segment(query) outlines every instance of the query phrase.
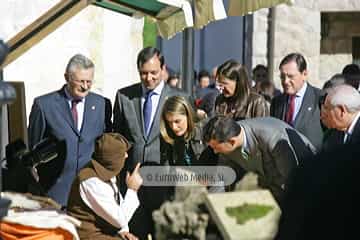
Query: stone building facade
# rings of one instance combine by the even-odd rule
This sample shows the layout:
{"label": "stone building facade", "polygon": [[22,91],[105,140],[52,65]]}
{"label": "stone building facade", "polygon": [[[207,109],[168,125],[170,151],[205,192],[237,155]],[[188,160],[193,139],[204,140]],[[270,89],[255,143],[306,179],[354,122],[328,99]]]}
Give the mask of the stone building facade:
{"label": "stone building facade", "polygon": [[253,50],[253,56],[252,60],[253,66],[259,63],[269,65],[272,78],[277,86],[280,86],[279,72],[278,69],[279,63],[284,56],[291,52],[300,52],[305,56],[308,62],[309,78],[309,82],[319,87],[334,74],[341,72],[342,68],[347,64],[358,61],[360,29],[358,22],[360,18],[360,1],[356,0],[309,0],[305,1],[299,0],[294,0],[292,6],[283,4],[276,7],[271,10],[261,10],[254,13]]}

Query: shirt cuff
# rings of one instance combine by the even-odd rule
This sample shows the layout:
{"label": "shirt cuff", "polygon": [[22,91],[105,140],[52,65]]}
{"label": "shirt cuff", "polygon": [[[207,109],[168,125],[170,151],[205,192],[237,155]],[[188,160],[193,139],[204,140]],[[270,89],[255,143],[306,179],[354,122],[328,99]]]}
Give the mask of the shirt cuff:
{"label": "shirt cuff", "polygon": [[127,224],[126,227],[125,227],[118,231],[118,233],[127,232],[129,232],[129,228]]}
{"label": "shirt cuff", "polygon": [[138,197],[137,192],[132,189],[128,188],[126,194],[125,193],[125,198],[128,198],[132,200],[135,206],[139,206],[140,204]]}

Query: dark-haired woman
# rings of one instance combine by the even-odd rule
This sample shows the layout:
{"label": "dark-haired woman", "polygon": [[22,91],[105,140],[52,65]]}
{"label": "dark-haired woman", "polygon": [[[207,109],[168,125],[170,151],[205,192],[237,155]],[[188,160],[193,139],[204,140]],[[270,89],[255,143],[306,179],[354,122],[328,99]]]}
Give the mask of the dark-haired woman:
{"label": "dark-haired woman", "polygon": [[236,120],[239,120],[249,118],[269,116],[270,113],[268,105],[262,96],[252,91],[250,85],[250,80],[249,75],[245,67],[236,61],[234,60],[228,60],[219,67],[217,75],[219,80],[219,84],[222,92],[217,98],[215,104],[215,114],[220,115],[218,114],[229,116]]}

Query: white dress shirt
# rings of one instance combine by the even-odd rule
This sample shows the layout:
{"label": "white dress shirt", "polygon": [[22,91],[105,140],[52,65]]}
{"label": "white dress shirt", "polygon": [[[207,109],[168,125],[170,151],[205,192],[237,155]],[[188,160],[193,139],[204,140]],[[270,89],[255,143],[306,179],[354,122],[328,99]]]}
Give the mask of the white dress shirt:
{"label": "white dress shirt", "polygon": [[[95,177],[90,178],[80,183],[80,194],[81,198],[87,206],[91,209],[99,216],[115,227],[121,229],[119,232],[129,231],[128,224],[135,211],[139,205],[139,200],[137,194],[134,190],[128,188],[124,200],[116,185],[116,179],[117,178],[113,177],[110,182],[105,182]],[[120,205],[116,202],[115,197],[115,192],[119,195],[120,201]]]}
{"label": "white dress shirt", "polygon": [[[292,120],[292,124],[295,121],[296,117],[300,110],[303,100],[307,87],[307,83],[305,82],[301,89],[295,94],[295,107],[293,116]],[[289,99],[288,101],[290,101]]]}
{"label": "white dress shirt", "polygon": [[349,135],[351,136],[354,130],[356,124],[359,119],[360,115],[360,112],[358,112],[352,122],[350,126],[346,132],[345,131],[344,140],[343,139],[344,143],[346,142],[348,137],[349,137]]}

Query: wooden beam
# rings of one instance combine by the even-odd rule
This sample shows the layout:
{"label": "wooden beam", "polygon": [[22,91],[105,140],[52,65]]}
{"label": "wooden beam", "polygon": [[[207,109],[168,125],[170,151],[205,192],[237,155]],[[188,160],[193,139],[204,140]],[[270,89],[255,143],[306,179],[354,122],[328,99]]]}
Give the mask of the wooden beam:
{"label": "wooden beam", "polygon": [[32,47],[38,43],[47,36],[54,31],[64,23],[75,15],[90,4],[90,1],[86,0],[62,0],[57,4],[12,38],[6,43],[10,49],[9,53],[3,64],[2,63],[1,68],[3,68],[15,60]]}

